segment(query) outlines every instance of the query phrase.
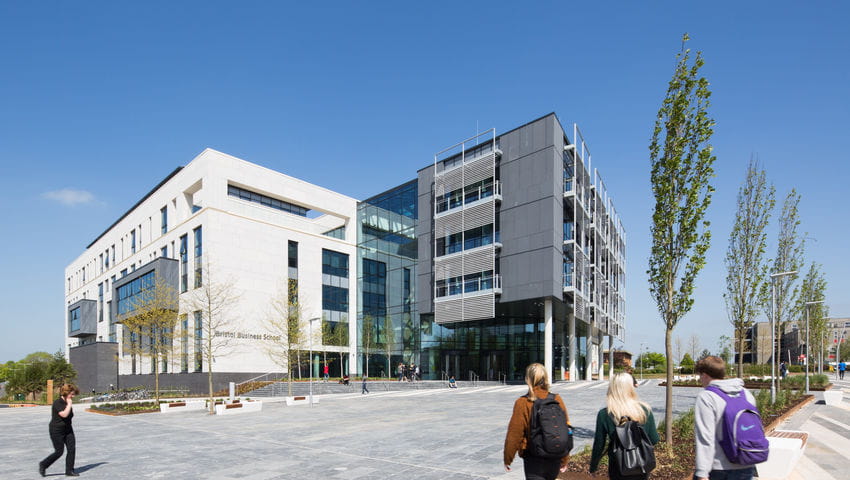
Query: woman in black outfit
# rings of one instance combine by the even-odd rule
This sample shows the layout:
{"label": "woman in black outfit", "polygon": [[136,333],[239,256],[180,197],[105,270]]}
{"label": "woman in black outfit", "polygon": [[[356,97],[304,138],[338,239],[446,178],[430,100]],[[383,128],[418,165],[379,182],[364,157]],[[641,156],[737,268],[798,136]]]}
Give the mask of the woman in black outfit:
{"label": "woman in black outfit", "polygon": [[72,400],[74,396],[79,394],[79,390],[74,384],[64,384],[60,390],[60,397],[52,404],[52,416],[49,426],[49,434],[55,451],[39,463],[39,472],[42,477],[46,476],[46,469],[63,454],[63,448],[67,448],[65,476],[80,476],[74,472],[75,452],[75,438],[72,426],[73,411],[72,406]]}

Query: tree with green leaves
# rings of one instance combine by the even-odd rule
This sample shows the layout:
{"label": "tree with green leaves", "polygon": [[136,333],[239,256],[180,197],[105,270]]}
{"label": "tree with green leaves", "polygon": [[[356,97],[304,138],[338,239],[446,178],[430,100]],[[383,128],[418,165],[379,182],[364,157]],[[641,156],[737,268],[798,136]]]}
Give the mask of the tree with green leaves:
{"label": "tree with green leaves", "polygon": [[[779,219],[779,231],[776,256],[773,260],[772,269],[774,274],[793,271],[800,271],[804,264],[804,256],[805,240],[799,235],[798,230],[800,222],[798,206],[801,198],[794,188],[785,198]],[[789,321],[797,318],[798,309],[799,286],[796,281],[799,274],[776,277],[772,282],[767,282],[762,290],[762,302],[765,312],[769,318],[773,314],[776,342],[774,354],[778,365],[781,352],[781,335]],[[771,296],[771,285],[774,291]],[[777,372],[771,374],[776,376]]]}
{"label": "tree with green leaves", "polygon": [[[172,286],[161,276],[156,274],[149,280],[143,279],[140,292],[131,298],[129,311],[119,318],[127,328],[138,335],[138,340],[133,353],[148,357],[155,382],[154,387],[155,399],[158,403],[160,397],[159,376],[161,372],[167,364],[174,336],[174,331],[178,321],[178,296],[177,289]],[[143,346],[145,337],[148,341],[147,349]]]}
{"label": "tree with green leaves", "polygon": [[737,369],[737,377],[743,378],[743,358],[746,336],[753,324],[762,301],[761,294],[764,285],[768,278],[767,273],[768,266],[765,257],[767,238],[766,230],[775,201],[775,188],[767,183],[765,170],[761,168],[757,159],[751,157],[744,182],[739,188],[737,198],[737,209],[724,262],[727,270],[726,281],[726,290],[723,294],[728,318],[733,327],[738,354]]}
{"label": "tree with green leaves", "polygon": [[361,350],[364,356],[364,369],[362,374],[368,376],[369,368],[369,362],[371,354],[379,347],[377,331],[377,323],[373,316],[367,314],[363,316],[361,324],[360,335],[360,340]]}
{"label": "tree with green leaves", "polygon": [[[348,322],[331,322],[323,319],[322,326],[322,343],[326,346],[342,347],[338,351],[338,358],[340,370],[340,376],[344,376],[343,365],[343,357],[345,353],[345,349],[348,345],[349,333],[349,326]],[[327,354],[327,348],[324,353]]]}
{"label": "tree with green leaves", "polygon": [[[650,292],[657,305],[665,326],[665,350],[667,361],[667,376],[665,425],[671,425],[673,420],[672,397],[672,332],[679,321],[693,306],[693,291],[696,277],[705,264],[705,256],[710,244],[709,222],[704,218],[714,190],[710,183],[715,159],[710,142],[715,122],[708,114],[710,92],[708,80],[698,72],[705,62],[700,51],[691,62],[690,50],[684,47],[689,38],[686,33],[682,40],[682,50],[677,56],[677,65],[657,116],[649,148],[651,164],[651,185],[655,201],[651,227],[652,242],[648,271]],[[668,428],[666,434],[667,445],[672,445],[672,429]]]}
{"label": "tree with green leaves", "polygon": [[[827,334],[828,328],[829,307],[824,303],[827,283],[821,270],[821,265],[813,262],[810,266],[801,284],[797,302],[796,310],[800,313],[800,330],[804,342],[808,337],[807,348],[808,360],[806,365],[810,365],[812,358],[818,358],[822,359],[818,362],[820,371],[822,374],[823,343],[821,339]],[[806,320],[808,314],[809,326],[808,333],[806,329]],[[809,341],[813,347],[810,351]],[[821,302],[817,303],[806,304],[810,302]],[[816,356],[812,357],[812,351]]]}

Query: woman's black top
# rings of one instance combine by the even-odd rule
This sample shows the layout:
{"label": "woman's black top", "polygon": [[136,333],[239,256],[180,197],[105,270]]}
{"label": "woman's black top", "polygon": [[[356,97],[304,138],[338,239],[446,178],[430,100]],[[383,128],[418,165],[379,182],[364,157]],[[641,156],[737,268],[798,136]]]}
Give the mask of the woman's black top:
{"label": "woman's black top", "polygon": [[64,418],[58,414],[66,409],[67,403],[64,399],[60,397],[53,402],[52,409],[52,416],[49,427],[51,432],[66,432],[72,430],[72,418],[74,414],[72,408],[68,416]]}

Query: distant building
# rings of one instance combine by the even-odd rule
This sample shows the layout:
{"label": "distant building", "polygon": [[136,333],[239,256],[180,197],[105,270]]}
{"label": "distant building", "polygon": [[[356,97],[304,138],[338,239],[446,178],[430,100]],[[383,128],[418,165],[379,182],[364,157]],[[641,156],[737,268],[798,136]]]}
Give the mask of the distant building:
{"label": "distant building", "polygon": [[[633,356],[632,353],[624,350],[614,350],[613,354],[614,360],[614,368],[625,368],[632,367],[632,360]],[[609,364],[610,353],[607,349],[604,352],[604,364],[607,365]]]}

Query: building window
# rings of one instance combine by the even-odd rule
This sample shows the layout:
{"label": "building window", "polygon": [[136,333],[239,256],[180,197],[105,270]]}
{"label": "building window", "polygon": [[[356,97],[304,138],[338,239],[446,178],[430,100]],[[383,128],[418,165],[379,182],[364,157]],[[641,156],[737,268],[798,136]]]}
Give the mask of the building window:
{"label": "building window", "polygon": [[117,292],[118,301],[117,308],[119,316],[132,312],[134,310],[148,299],[150,295],[149,291],[153,288],[155,283],[155,272],[152,271],[135,279],[122,286],[118,287]]}
{"label": "building window", "polygon": [[128,272],[128,270],[126,269],[122,269],[120,272],[120,277],[122,278],[126,276]]}
{"label": "building window", "polygon": [[324,249],[322,251],[322,273],[325,274],[344,278],[348,278],[348,255],[330,250]]}
{"label": "building window", "polygon": [[180,291],[185,293],[188,289],[188,241],[188,235],[184,235],[180,237],[180,274],[181,278],[180,283]]}
{"label": "building window", "polygon": [[85,284],[86,280],[86,267],[82,267],[82,283]]}
{"label": "building window", "polygon": [[484,226],[471,229],[461,233],[452,234],[442,238],[438,238],[436,242],[436,256],[440,256],[447,255],[488,245],[493,243],[493,224],[489,224]]}
{"label": "building window", "polygon": [[104,271],[104,255],[102,254],[99,255],[100,265],[100,273],[102,274]]}
{"label": "building window", "polygon": [[181,373],[188,373],[188,354],[189,332],[188,315],[184,314],[180,316],[181,329]]}
{"label": "building window", "polygon": [[101,282],[98,286],[98,306],[99,310],[98,317],[98,322],[103,322],[104,300],[104,286]]}
{"label": "building window", "polygon": [[288,267],[298,269],[298,242],[292,241],[288,241]]}
{"label": "building window", "polygon": [[202,346],[203,336],[202,311],[194,311],[194,322],[195,334],[194,338],[195,342],[195,349],[194,353],[195,357],[194,368],[194,372],[201,372],[203,367],[203,353]]}
{"label": "building window", "polygon": [[238,187],[232,185],[228,185],[228,195],[234,197],[254,203],[262,205],[289,213],[305,217],[307,216],[310,209],[305,207],[280,200],[272,198],[268,196],[254,192]]}
{"label": "building window", "polygon": [[110,256],[108,248],[107,251],[106,250],[104,258],[105,264],[105,269],[107,269],[107,271],[110,267]]}
{"label": "building window", "polygon": [[484,180],[468,185],[464,187],[436,197],[436,213],[440,213],[492,196],[494,191],[494,179],[491,177]]}
{"label": "building window", "polygon": [[167,205],[161,208],[161,234],[166,234],[168,229]]}
{"label": "building window", "polygon": [[337,228],[323,233],[323,235],[339,239],[345,239],[345,235],[346,231],[345,225]]}
{"label": "building window", "polygon": [[[326,310],[342,312],[348,312],[348,288],[337,287],[329,285],[322,285],[322,306],[323,310]],[[364,296],[366,295],[364,291]]]}
{"label": "building window", "polygon": [[167,258],[168,256],[168,247],[167,245],[161,248],[161,255],[159,255],[163,258]]}
{"label": "building window", "polygon": [[436,297],[442,297],[493,289],[493,282],[494,272],[491,270],[488,271],[454,277],[444,280],[438,280],[436,283]]}
{"label": "building window", "polygon": [[134,228],[131,232],[131,254],[135,254],[136,252],[136,231]]}
{"label": "building window", "polygon": [[200,226],[193,230],[194,236],[194,288],[202,287],[202,272],[203,268],[202,255],[202,228]]}
{"label": "building window", "polygon": [[81,327],[80,322],[80,306],[71,310],[69,314],[69,332],[79,331]]}
{"label": "building window", "polygon": [[117,338],[116,325],[112,320],[111,311],[111,301],[107,301],[107,311],[111,312],[108,316],[109,326],[109,342],[117,342]]}

